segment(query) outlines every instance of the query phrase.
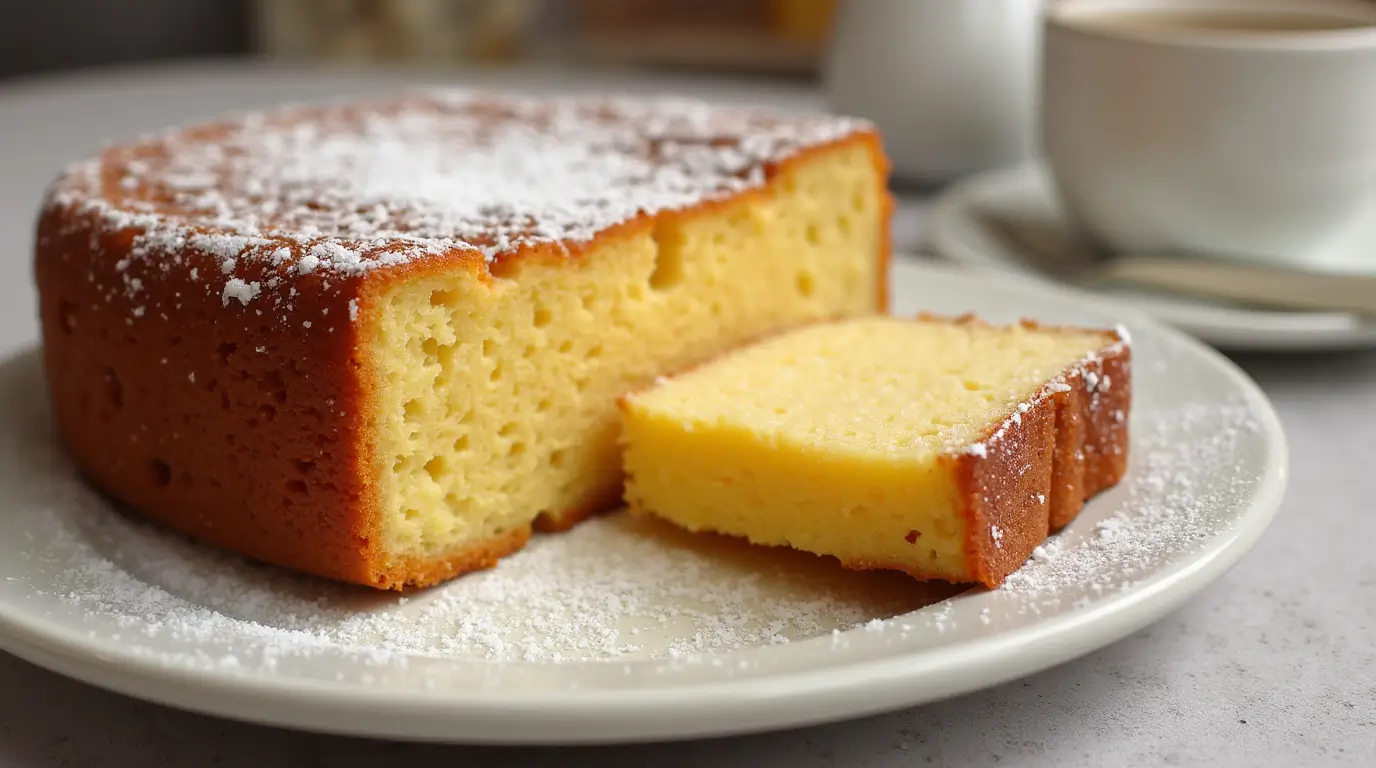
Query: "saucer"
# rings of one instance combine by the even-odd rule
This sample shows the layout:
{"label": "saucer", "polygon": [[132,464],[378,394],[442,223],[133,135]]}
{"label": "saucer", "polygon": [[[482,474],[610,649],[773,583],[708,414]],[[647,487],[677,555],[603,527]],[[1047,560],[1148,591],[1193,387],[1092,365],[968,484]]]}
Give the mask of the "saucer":
{"label": "saucer", "polygon": [[[1006,241],[987,223],[991,218],[1006,217],[1066,229],[1067,225],[1046,171],[1034,165],[984,172],[956,184],[942,194],[933,207],[928,232],[932,249],[944,258],[968,266],[1015,272],[1047,283],[1062,283],[1056,275],[1038,266],[1035,258]],[[1376,348],[1376,321],[1341,312],[1313,312],[1260,309],[1195,297],[1117,286],[1088,289],[1102,298],[1146,312],[1217,347],[1235,351],[1330,351],[1346,349]],[[1376,251],[1376,229],[1368,232],[1354,231],[1336,245],[1342,250]],[[1327,255],[1329,262],[1342,261],[1342,252]]]}

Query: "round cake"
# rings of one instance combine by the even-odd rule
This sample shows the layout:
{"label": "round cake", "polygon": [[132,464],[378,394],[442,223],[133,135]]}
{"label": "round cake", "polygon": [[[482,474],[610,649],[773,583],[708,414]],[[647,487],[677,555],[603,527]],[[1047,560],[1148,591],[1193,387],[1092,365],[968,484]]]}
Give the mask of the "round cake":
{"label": "round cake", "polygon": [[863,122],[823,115],[793,116],[674,100],[530,99],[487,94],[423,92],[363,102],[292,106],[185,127],[115,145],[71,167],[50,187],[39,217],[35,261],[46,368],[56,422],[73,458],[94,484],[147,517],[246,556],[334,579],[387,588],[429,584],[491,564],[524,544],[533,527],[557,530],[618,502],[622,491],[615,398],[649,381],[762,335],[815,320],[883,310],[888,219],[887,166],[876,132]]}

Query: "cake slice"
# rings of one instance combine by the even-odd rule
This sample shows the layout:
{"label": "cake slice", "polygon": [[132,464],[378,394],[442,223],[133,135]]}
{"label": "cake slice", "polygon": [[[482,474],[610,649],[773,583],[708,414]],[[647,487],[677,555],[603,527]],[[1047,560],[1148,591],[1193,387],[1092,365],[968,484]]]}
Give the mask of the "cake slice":
{"label": "cake slice", "polygon": [[1127,468],[1130,350],[1123,332],[1043,327],[1029,323],[996,328],[971,318],[946,319],[923,316],[917,319],[867,318],[817,324],[750,345],[621,398],[627,502],[635,513],[655,515],[687,529],[739,536],[761,545],[785,546],[836,558],[850,569],[899,569],[916,577],[998,586],[1052,532],[1072,520],[1088,498],[1119,481]]}
{"label": "cake slice", "polygon": [[873,313],[884,308],[889,210],[885,158],[872,125],[831,115],[792,115],[673,99],[549,98],[427,90],[340,104],[289,106],[177,129],[113,145],[68,169],[51,187],[38,223],[35,261],[47,378],[58,429],[76,464],[97,487],[155,521],[243,555],[325,577],[386,588],[431,584],[489,565],[523,545],[533,528],[559,530],[620,501],[622,486],[616,399],[625,392],[750,340],[816,320]]}

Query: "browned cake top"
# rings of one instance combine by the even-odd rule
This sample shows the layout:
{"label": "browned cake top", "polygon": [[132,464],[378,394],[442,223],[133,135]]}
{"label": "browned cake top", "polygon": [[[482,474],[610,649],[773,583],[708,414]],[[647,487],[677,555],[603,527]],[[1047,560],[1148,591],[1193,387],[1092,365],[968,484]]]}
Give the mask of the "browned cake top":
{"label": "browned cake top", "polygon": [[688,100],[532,99],[443,91],[417,93],[380,101],[287,107],[174,130],[107,149],[98,157],[73,165],[52,188],[48,204],[96,217],[104,230],[129,230],[135,237],[127,260],[173,261],[197,269],[193,277],[220,286],[225,301],[251,302],[265,287],[257,278],[269,273],[282,282],[304,274],[347,276],[424,257],[468,251],[488,261],[535,244],[573,249],[608,229],[643,215],[695,205],[761,185],[772,165],[808,147],[837,140],[868,127],[851,120],[827,116],[786,116],[747,109],[726,109]]}

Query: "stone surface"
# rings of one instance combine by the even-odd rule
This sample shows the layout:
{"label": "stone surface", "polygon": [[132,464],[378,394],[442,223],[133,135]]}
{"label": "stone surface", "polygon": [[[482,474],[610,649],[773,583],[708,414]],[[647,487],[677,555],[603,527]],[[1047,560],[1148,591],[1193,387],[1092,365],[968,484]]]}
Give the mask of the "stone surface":
{"label": "stone surface", "polygon": [[[355,766],[528,765],[547,761],[570,766],[742,766],[758,763],[796,766],[943,766],[1376,765],[1376,523],[1376,353],[1238,358],[1274,400],[1290,437],[1293,475],[1287,500],[1273,526],[1241,564],[1178,611],[1144,631],[1084,658],[1018,682],[921,708],[798,731],[691,743],[608,748],[532,749],[417,746],[312,735],[207,718],[136,701],[70,681],[0,653],[0,765],[27,768],[53,765],[130,767],[148,765]],[[28,268],[31,211],[45,182],[65,158],[85,152],[99,140],[229,107],[393,86],[396,80],[276,74],[219,68],[179,74],[150,73],[0,86],[0,251],[0,355],[29,346],[36,336]],[[920,233],[922,206],[914,200],[903,208],[895,227],[900,246],[914,246]],[[753,98],[752,93],[730,90],[727,97]],[[514,85],[559,83],[516,79]],[[684,86],[711,96],[711,87]],[[807,98],[788,91],[775,98]]]}

